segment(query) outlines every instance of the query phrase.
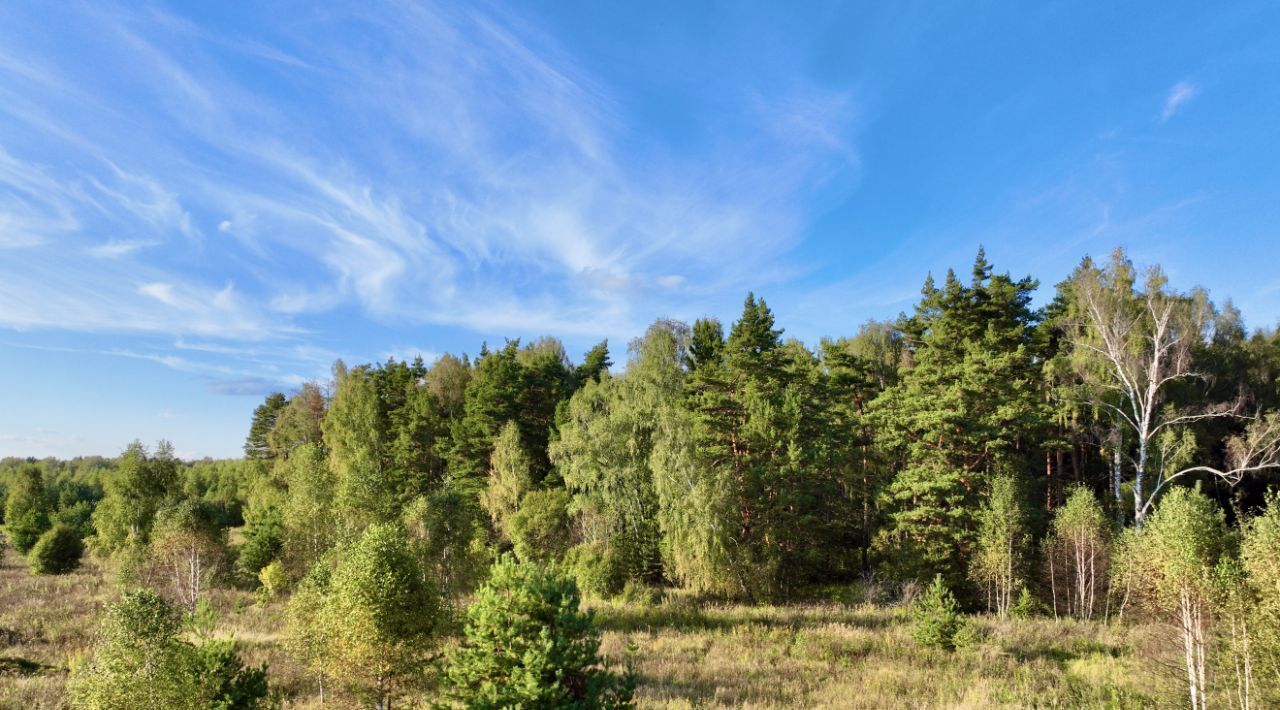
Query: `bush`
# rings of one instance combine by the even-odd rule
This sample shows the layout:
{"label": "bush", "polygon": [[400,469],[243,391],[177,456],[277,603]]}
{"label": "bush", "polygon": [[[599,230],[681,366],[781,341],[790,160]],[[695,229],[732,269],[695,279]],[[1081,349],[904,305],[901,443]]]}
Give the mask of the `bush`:
{"label": "bush", "polygon": [[1010,613],[1014,618],[1021,619],[1027,619],[1048,614],[1049,610],[1045,604],[1031,593],[1026,587],[1022,587],[1020,592],[1015,602],[1010,609]]}
{"label": "bush", "polygon": [[43,477],[39,469],[34,466],[26,466],[18,471],[8,491],[4,514],[6,536],[11,546],[21,554],[25,554],[32,548],[43,533],[50,528],[50,517],[52,507],[44,487]]}
{"label": "bush", "polygon": [[510,519],[508,531],[518,558],[527,562],[547,562],[560,560],[570,547],[571,535],[569,515],[567,511],[570,501],[570,495],[562,489],[532,491],[523,496],[518,509]]}
{"label": "bush", "polygon": [[198,647],[182,640],[183,618],[177,608],[149,589],[125,594],[107,609],[91,659],[87,664],[76,668],[69,684],[73,707],[94,709],[139,708],[246,710],[263,706],[267,694],[266,667],[246,669],[236,653],[234,641],[211,641]]}
{"label": "bush", "polygon": [[580,595],[574,582],[555,567],[531,563],[517,563],[508,556],[495,564],[490,580],[477,591],[476,600],[468,609],[464,643],[450,653],[446,677],[451,697],[467,708],[610,708],[631,707],[635,681],[629,673],[621,677],[605,669],[598,655],[600,639],[591,614],[579,611]]}
{"label": "bush", "polygon": [[625,581],[625,570],[620,559],[611,548],[596,545],[582,544],[570,549],[565,558],[565,566],[576,581],[579,588],[586,596],[604,599],[612,598],[622,591]]}
{"label": "bush", "polygon": [[210,699],[208,707],[212,710],[248,710],[265,706],[269,695],[266,665],[248,668],[238,656],[236,642],[228,639],[213,639],[195,648],[195,667],[207,695]]}
{"label": "bush", "polygon": [[281,562],[277,560],[261,568],[258,574],[258,578],[263,592],[269,599],[279,596],[288,586],[288,577]]}
{"label": "bush", "polygon": [[78,533],[69,526],[58,524],[43,534],[31,549],[28,558],[28,563],[33,573],[40,574],[63,574],[71,572],[79,566],[84,550],[84,545]]}
{"label": "bush", "polygon": [[964,625],[955,597],[945,584],[941,575],[937,575],[932,583],[914,604],[912,609],[913,625],[913,638],[922,645],[947,650],[955,650],[957,637]]}

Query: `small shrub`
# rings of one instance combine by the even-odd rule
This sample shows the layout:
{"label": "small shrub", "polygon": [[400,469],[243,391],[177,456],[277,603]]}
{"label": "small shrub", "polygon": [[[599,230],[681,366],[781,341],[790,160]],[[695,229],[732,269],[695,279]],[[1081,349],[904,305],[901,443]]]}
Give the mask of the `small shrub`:
{"label": "small shrub", "polygon": [[618,556],[608,547],[583,544],[570,549],[565,558],[566,567],[574,578],[583,594],[593,598],[608,599],[617,595],[623,590],[625,581],[625,571]]}
{"label": "small shrub", "polygon": [[288,577],[281,562],[277,560],[263,566],[257,575],[264,595],[268,598],[275,598],[288,588]]}
{"label": "small shrub", "polygon": [[247,667],[238,655],[236,641],[228,639],[212,639],[195,648],[195,667],[210,699],[208,707],[214,710],[247,710],[266,706],[269,692],[266,666],[256,667]]}
{"label": "small shrub", "polygon": [[513,544],[515,553],[524,562],[548,562],[561,560],[570,547],[571,531],[568,510],[570,495],[562,489],[530,491],[521,499],[518,510],[513,514],[508,522],[508,532]]}
{"label": "small shrub", "polygon": [[627,580],[619,596],[622,601],[628,604],[648,607],[656,605],[661,601],[661,591],[635,580]]}
{"label": "small shrub", "polygon": [[912,607],[913,628],[913,638],[922,645],[947,650],[956,649],[956,637],[964,625],[956,599],[944,583],[941,575],[937,575],[932,583],[923,593]]}
{"label": "small shrub", "polygon": [[1022,587],[1020,592],[1015,602],[1010,609],[1010,613],[1014,618],[1021,619],[1028,619],[1033,617],[1046,615],[1049,611],[1048,607],[1039,599],[1032,594],[1026,587]]}
{"label": "small shrub", "polygon": [[579,593],[575,583],[556,567],[530,563],[517,563],[508,557],[495,564],[491,579],[477,591],[476,600],[468,609],[464,643],[450,654],[446,678],[452,698],[468,708],[631,708],[635,679],[629,674],[620,677],[604,668],[598,654],[600,639],[591,614],[579,610]]}
{"label": "small shrub", "polygon": [[78,533],[69,526],[58,524],[44,533],[33,546],[28,557],[28,563],[33,573],[40,574],[65,574],[74,570],[79,566],[84,550],[84,545]]}

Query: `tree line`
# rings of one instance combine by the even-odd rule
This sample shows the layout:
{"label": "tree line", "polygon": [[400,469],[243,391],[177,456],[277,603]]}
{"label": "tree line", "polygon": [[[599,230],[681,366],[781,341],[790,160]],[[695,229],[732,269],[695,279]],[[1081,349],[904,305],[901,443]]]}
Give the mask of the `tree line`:
{"label": "tree line", "polygon": [[[1121,621],[1128,615],[1162,615],[1180,631],[1190,702],[1203,707],[1215,668],[1237,685],[1242,704],[1260,704],[1280,693],[1280,509],[1269,495],[1280,458],[1280,332],[1248,330],[1232,304],[1215,305],[1202,289],[1176,290],[1157,266],[1140,272],[1119,249],[1103,262],[1084,259],[1041,308],[1032,304],[1038,281],[997,272],[979,250],[969,277],[927,278],[913,311],[810,346],[785,338],[765,300],[748,295],[736,322],[658,320],[628,346],[625,367],[615,371],[607,341],[573,364],[559,340],[514,341],[459,357],[334,367],[332,380],[268,396],[254,412],[241,461],[182,465],[164,444],[153,453],[134,443],[120,460],[84,477],[23,466],[8,474],[5,525],[11,544],[25,552],[57,535],[69,549],[81,541],[134,585],[165,584],[164,596],[193,613],[210,584],[239,582],[288,599],[292,647],[322,688],[353,689],[382,703],[415,684],[440,640],[461,631],[465,640],[448,673],[460,703],[495,685],[461,670],[481,657],[467,628],[495,621],[499,599],[481,585],[517,581],[543,603],[570,593],[605,598],[653,587],[677,587],[712,597],[768,602],[807,598],[826,586],[878,580],[933,584],[932,643],[952,644],[960,626],[946,621],[950,607]],[[596,669],[594,698],[626,702],[626,680],[602,672],[586,627],[578,667]],[[244,542],[229,548],[225,530],[241,524]]]}

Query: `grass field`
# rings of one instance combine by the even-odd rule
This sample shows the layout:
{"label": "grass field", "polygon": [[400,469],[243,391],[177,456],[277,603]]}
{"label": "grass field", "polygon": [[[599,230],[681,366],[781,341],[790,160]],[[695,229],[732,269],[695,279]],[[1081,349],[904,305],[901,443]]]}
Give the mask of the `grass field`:
{"label": "grass field", "polygon": [[[1172,660],[1168,636],[1157,625],[1111,625],[1047,619],[1021,621],[974,617],[974,641],[954,653],[922,649],[913,642],[902,610],[895,606],[821,604],[755,607],[703,603],[677,594],[654,604],[616,603],[595,605],[606,655],[619,663],[629,663],[638,676],[638,705],[653,708],[741,707],[760,708],[809,707],[848,708],[1127,707],[1180,706],[1178,677],[1159,660]],[[95,566],[64,577],[34,577],[11,550],[0,560],[0,708],[63,708],[67,671],[90,644],[97,610],[116,592]],[[262,603],[251,592],[219,590],[214,599],[220,614],[219,632],[237,637],[250,663],[269,662],[273,685],[281,694],[286,707],[311,707],[320,704],[314,683],[281,649],[282,603]],[[342,699],[331,698],[326,707],[346,707]]]}

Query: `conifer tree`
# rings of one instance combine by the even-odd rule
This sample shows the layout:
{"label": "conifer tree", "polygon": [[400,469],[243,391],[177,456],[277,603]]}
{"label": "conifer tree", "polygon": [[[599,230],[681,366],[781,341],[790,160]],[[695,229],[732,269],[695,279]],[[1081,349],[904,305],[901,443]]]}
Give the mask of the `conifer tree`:
{"label": "conifer tree", "polygon": [[1030,296],[1037,283],[1029,277],[1015,281],[1007,275],[994,275],[981,250],[975,261],[973,283],[966,287],[949,271],[944,287],[937,290],[929,279],[915,315],[902,321],[914,365],[900,372],[900,381],[876,400],[875,410],[882,446],[898,461],[899,471],[884,496],[889,522],[878,543],[899,577],[923,578],[940,570],[951,586],[961,585],[976,530],[977,503],[995,474],[1018,475],[1025,471],[1031,446],[1043,422],[1044,404],[1032,334],[1037,315],[1030,308]]}
{"label": "conifer tree", "polygon": [[15,550],[22,554],[26,554],[51,525],[52,505],[45,487],[43,475],[40,469],[33,465],[25,465],[16,472],[10,483],[5,504],[4,516],[6,537]]}

